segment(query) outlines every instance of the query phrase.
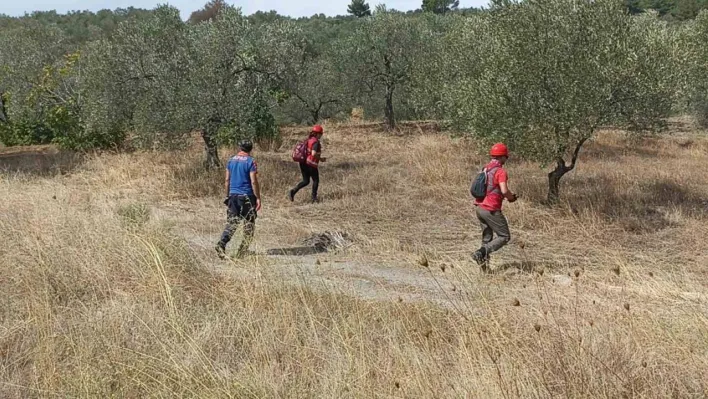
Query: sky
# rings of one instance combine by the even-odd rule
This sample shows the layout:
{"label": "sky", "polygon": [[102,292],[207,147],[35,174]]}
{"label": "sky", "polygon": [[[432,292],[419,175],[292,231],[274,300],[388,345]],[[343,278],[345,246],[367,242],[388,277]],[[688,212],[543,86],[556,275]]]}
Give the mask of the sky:
{"label": "sky", "polygon": [[[44,11],[55,10],[60,13],[75,10],[84,10],[97,11],[103,9],[110,9],[134,7],[151,9],[158,5],[167,3],[180,9],[184,19],[188,18],[192,11],[200,9],[207,0],[52,0],[0,0],[0,13],[12,16],[18,16],[34,11]],[[344,15],[350,0],[227,0],[227,2],[243,9],[245,14],[251,14],[259,10],[264,11],[276,10],[281,14],[295,17],[306,16],[322,13],[329,15]],[[372,10],[376,4],[385,3],[389,9],[404,11],[420,8],[422,0],[369,0]],[[487,4],[488,0],[462,0],[459,7],[479,7]]]}

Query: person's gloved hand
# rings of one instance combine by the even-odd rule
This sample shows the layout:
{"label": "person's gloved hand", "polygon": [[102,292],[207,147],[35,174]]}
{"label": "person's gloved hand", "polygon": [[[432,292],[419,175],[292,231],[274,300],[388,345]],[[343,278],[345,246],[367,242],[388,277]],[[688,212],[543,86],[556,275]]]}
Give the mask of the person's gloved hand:
{"label": "person's gloved hand", "polygon": [[228,196],[226,197],[225,198],[223,202],[223,204],[228,206],[229,202],[229,198]]}
{"label": "person's gloved hand", "polygon": [[510,199],[509,200],[510,203],[516,202],[519,197],[517,194],[513,194],[512,198]]}

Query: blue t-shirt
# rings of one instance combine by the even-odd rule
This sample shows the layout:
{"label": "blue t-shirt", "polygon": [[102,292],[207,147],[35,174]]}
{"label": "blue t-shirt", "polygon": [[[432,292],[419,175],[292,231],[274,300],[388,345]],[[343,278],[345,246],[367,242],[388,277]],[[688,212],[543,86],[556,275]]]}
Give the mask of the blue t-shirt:
{"label": "blue t-shirt", "polygon": [[230,182],[229,195],[255,195],[252,187],[250,173],[257,172],[257,165],[254,159],[245,152],[239,152],[238,154],[229,160],[226,167],[230,172]]}

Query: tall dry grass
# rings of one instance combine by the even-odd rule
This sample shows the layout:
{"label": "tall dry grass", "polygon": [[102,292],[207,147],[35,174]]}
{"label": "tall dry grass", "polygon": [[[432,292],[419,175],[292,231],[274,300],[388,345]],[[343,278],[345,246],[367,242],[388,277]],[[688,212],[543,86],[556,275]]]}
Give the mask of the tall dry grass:
{"label": "tall dry grass", "polygon": [[[322,204],[289,203],[284,194],[299,178],[287,151],[301,132],[289,132],[282,152],[257,153],[264,193],[264,208],[257,226],[256,256],[237,262],[219,262],[211,248],[223,224],[221,175],[200,170],[200,152],[103,155],[87,159],[69,174],[4,173],[0,185],[0,289],[3,300],[0,328],[0,397],[418,397],[525,398],[533,397],[708,397],[708,354],[707,251],[708,140],[686,134],[634,143],[620,132],[605,132],[583,152],[579,167],[563,182],[564,205],[550,210],[542,205],[546,173],[539,166],[511,159],[511,186],[522,194],[522,200],[506,208],[515,241],[492,260],[497,274],[481,275],[468,259],[479,238],[468,198],[468,182],[483,159],[467,141],[416,128],[389,136],[372,125],[328,126],[325,145],[330,161],[322,167]],[[266,249],[298,244],[306,235],[327,230],[345,231],[354,237],[355,245],[342,253],[299,259],[263,256]],[[356,284],[331,284],[327,278],[355,279],[341,270],[363,263],[393,273],[366,297]],[[432,288],[421,290],[416,280],[431,282]]]}

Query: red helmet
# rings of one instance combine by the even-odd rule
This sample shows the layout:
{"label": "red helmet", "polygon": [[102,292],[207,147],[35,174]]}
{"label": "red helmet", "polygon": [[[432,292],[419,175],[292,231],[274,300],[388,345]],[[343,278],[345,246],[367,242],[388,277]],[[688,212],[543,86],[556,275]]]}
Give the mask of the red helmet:
{"label": "red helmet", "polygon": [[312,133],[322,134],[323,132],[324,131],[322,126],[320,125],[315,125],[312,129]]}
{"label": "red helmet", "polygon": [[508,149],[506,145],[502,143],[497,143],[492,146],[490,151],[490,155],[494,157],[507,156],[508,156]]}

